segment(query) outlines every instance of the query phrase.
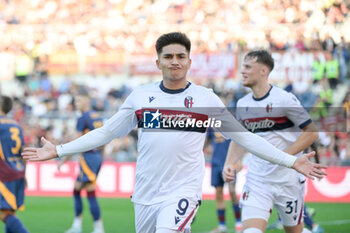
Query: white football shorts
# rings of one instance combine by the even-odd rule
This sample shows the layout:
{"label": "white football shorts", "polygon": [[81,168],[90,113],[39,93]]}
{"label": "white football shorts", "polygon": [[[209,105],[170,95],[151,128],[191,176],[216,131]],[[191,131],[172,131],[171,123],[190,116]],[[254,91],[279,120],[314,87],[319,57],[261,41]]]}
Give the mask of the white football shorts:
{"label": "white football shorts", "polygon": [[242,221],[253,218],[259,218],[268,221],[273,207],[275,207],[282,220],[283,226],[295,226],[303,221],[303,207],[304,203],[305,181],[299,181],[294,185],[288,186],[284,186],[280,184],[276,184],[256,182],[251,182],[247,181],[245,185],[241,196],[240,203],[242,210]]}
{"label": "white football shorts", "polygon": [[190,198],[184,197],[182,198],[178,198],[156,204],[150,205],[145,205],[134,203],[135,217],[135,221],[136,233],[155,233],[157,229],[166,229],[175,230],[181,232],[190,232],[190,227],[194,217],[197,211],[201,201],[195,198]]}

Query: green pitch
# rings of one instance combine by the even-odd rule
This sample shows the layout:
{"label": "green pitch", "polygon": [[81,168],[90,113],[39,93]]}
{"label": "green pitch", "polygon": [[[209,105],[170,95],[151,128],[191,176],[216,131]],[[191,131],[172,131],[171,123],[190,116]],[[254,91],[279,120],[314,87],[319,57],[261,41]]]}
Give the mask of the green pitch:
{"label": "green pitch", "polygon": [[[74,215],[73,208],[73,198],[44,197],[26,197],[26,210],[17,214],[31,233],[62,233],[71,226],[72,220]],[[102,211],[102,216],[104,223],[105,229],[107,233],[134,233],[134,216],[133,205],[129,199],[122,199],[100,198],[99,201]],[[331,203],[307,203],[308,206],[316,209],[316,215],[314,219],[325,229],[325,233],[350,233],[350,203],[333,204]],[[213,229],[217,224],[215,205],[215,201],[208,201],[204,200],[201,207],[200,207],[195,220],[192,226],[193,233],[206,233]],[[89,233],[93,230],[92,219],[89,213],[89,208],[86,200],[84,197],[84,209],[83,232]],[[233,216],[232,211],[227,201],[227,214],[226,216],[228,227],[233,229]],[[4,233],[4,225],[0,222],[0,233]],[[271,221],[275,221],[276,213],[274,210]],[[276,233],[284,231],[271,230],[267,233]],[[229,232],[235,232],[232,230]]]}

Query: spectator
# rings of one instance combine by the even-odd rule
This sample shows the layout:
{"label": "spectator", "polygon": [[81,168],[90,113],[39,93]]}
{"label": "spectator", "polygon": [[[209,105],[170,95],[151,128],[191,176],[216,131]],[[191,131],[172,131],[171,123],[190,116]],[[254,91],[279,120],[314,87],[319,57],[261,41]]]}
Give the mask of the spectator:
{"label": "spectator", "polygon": [[337,87],[339,74],[339,62],[334,58],[333,58],[331,54],[326,54],[326,60],[325,69],[326,77],[328,80],[331,89],[335,89]]}
{"label": "spectator", "polygon": [[315,59],[312,65],[312,69],[313,81],[314,84],[319,82],[322,78],[323,79],[325,72],[325,64],[321,62],[321,60],[317,57],[315,57]]}

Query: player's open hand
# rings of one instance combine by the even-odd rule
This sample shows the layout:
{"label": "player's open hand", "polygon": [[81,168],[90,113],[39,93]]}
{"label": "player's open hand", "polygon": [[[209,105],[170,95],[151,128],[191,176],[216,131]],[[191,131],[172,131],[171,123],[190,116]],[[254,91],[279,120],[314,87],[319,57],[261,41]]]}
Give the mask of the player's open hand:
{"label": "player's open hand", "polygon": [[226,182],[233,182],[235,178],[235,174],[234,170],[235,172],[234,166],[230,164],[231,165],[225,165],[222,172],[223,180]]}
{"label": "player's open hand", "polygon": [[42,145],[43,143],[43,147],[39,148],[31,147],[24,148],[22,155],[23,159],[30,161],[44,161],[59,157],[57,156],[56,146],[49,141],[42,137],[41,140]]}
{"label": "player's open hand", "polygon": [[315,151],[308,153],[301,156],[297,158],[297,159],[293,165],[292,168],[309,178],[313,180],[314,180],[315,177],[321,179],[328,174],[323,170],[321,169],[326,169],[327,167],[326,165],[318,164],[311,162],[309,159],[315,155]]}

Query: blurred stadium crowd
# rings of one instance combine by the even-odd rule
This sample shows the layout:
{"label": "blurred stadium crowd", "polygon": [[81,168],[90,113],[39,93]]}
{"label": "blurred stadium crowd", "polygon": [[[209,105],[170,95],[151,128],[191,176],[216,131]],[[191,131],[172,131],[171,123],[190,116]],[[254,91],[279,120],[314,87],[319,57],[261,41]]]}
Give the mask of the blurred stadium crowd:
{"label": "blurred stadium crowd", "polygon": [[89,1],[67,0],[35,0],[31,1],[17,0],[0,0],[0,8],[1,46],[14,52],[18,50],[32,51],[35,55],[55,53],[55,51],[73,48],[83,53],[119,49],[128,52],[138,51],[153,52],[153,44],[159,34],[168,31],[179,30],[188,34],[193,43],[193,51],[212,51],[216,52],[220,50],[237,49],[242,46],[250,48],[263,46],[273,49],[287,49],[294,46],[300,49],[334,49],[334,41],[339,44],[342,36],[346,36],[350,39],[345,33],[350,24],[349,13],[350,1],[331,0],[238,0],[233,2],[229,0],[212,1],[208,0],[130,0],[126,1],[118,0],[103,0]]}
{"label": "blurred stadium crowd", "polygon": [[[78,74],[84,79],[75,79],[72,74],[61,73],[59,78],[51,73],[48,67],[50,56],[65,50],[73,51],[80,56],[93,55],[115,50],[128,61],[129,55],[133,53],[154,53],[154,42],[161,33],[172,31],[182,31],[188,34],[192,41],[194,52],[203,53],[233,52],[238,54],[238,59],[249,49],[262,47],[275,51],[323,51],[326,55],[326,61],[314,60],[310,81],[300,79],[287,82],[283,87],[287,90],[295,93],[305,107],[309,108],[316,120],[328,121],[328,125],[338,121],[335,116],[344,115],[343,120],[348,128],[324,130],[320,137],[318,151],[322,162],[331,165],[350,165],[349,125],[350,101],[350,35],[346,29],[350,28],[350,2],[338,0],[237,0],[234,5],[230,0],[215,1],[209,0],[169,0],[165,1],[147,0],[104,0],[88,1],[68,0],[54,1],[35,0],[31,1],[17,0],[0,0],[0,64],[14,64],[13,70],[4,70],[3,74],[9,72],[0,85],[2,92],[6,93],[7,85],[15,83],[16,87],[13,115],[23,126],[27,145],[38,145],[40,137],[44,136],[56,143],[62,143],[70,140],[75,130],[75,120],[77,116],[74,106],[74,99],[77,93],[83,89],[91,93],[93,108],[107,118],[113,114],[133,88],[141,83],[128,74],[126,81],[117,86],[114,74],[92,73]],[[243,96],[247,90],[239,84],[239,71],[232,77],[221,79],[201,79],[196,81],[213,89],[229,107],[234,107],[237,99]],[[135,161],[137,137],[136,131],[123,139],[116,139],[105,147],[105,159],[121,161]],[[346,110],[340,114],[339,109]]]}

